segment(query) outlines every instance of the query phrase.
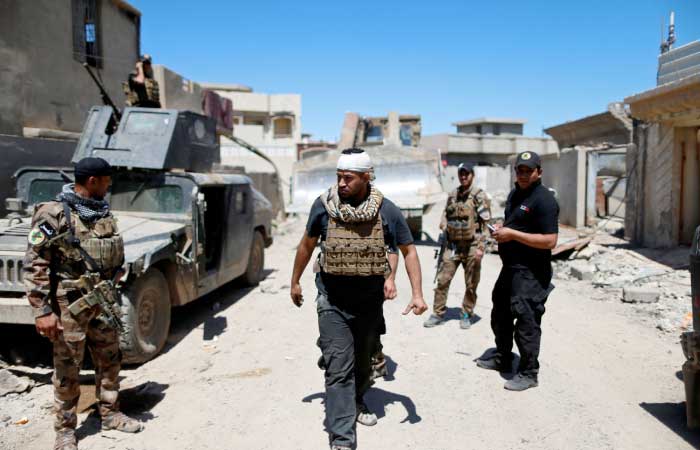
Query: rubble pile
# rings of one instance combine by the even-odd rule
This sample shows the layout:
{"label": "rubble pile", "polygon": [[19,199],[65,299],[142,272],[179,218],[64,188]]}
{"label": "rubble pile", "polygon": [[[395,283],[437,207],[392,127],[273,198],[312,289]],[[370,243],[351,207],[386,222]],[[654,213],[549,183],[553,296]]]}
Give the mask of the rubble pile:
{"label": "rubble pile", "polygon": [[[631,310],[640,315],[641,320],[648,322],[663,332],[674,332],[685,331],[692,326],[691,309],[690,273],[687,268],[673,269],[684,264],[668,265],[658,263],[639,254],[632,249],[625,248],[625,241],[616,239],[609,235],[593,236],[582,240],[589,240],[577,250],[569,248],[567,252],[559,253],[553,262],[555,279],[578,280],[589,284],[594,288],[591,297],[596,300],[607,301],[620,301],[630,305]],[[568,243],[581,242],[582,238],[570,239]],[[567,246],[566,241],[559,246]]]}

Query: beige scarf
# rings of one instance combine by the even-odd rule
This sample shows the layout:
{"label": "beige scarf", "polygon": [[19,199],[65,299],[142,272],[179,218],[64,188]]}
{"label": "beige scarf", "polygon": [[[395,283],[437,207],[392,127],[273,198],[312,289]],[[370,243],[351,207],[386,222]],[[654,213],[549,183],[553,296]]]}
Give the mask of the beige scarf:
{"label": "beige scarf", "polygon": [[337,184],[332,186],[323,194],[320,197],[323,204],[330,217],[336,220],[347,223],[358,222],[364,222],[374,219],[378,213],[383,200],[383,194],[370,183],[370,194],[366,200],[356,207],[354,207],[347,203],[341,201],[338,194],[338,189]]}

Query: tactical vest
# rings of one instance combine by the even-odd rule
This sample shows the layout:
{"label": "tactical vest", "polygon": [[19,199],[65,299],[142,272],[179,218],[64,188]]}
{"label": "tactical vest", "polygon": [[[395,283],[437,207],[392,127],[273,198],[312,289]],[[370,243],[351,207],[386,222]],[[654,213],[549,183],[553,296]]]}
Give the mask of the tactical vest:
{"label": "tactical vest", "polygon": [[91,272],[99,271],[106,274],[121,266],[124,260],[124,246],[122,236],[118,234],[116,221],[112,215],[102,218],[92,223],[87,223],[80,219],[76,213],[70,212],[71,219],[75,236],[80,242],[80,246],[94,261],[100,267],[93,267],[91,261],[87,261],[78,248],[72,247],[66,239],[60,247],[62,253],[66,256],[69,266],[64,266],[62,270],[76,277],[82,275],[86,269]]}
{"label": "tactical vest", "polygon": [[[159,86],[156,80],[149,78],[144,78],[144,85],[146,96],[146,101],[160,103],[159,94]],[[128,82],[124,82],[122,85],[123,91],[127,98],[127,105],[132,106],[139,105],[141,101],[136,91],[132,90]]]}
{"label": "tactical vest", "polygon": [[127,105],[132,106],[136,105],[139,101],[138,96],[130,87],[128,82],[124,82],[123,81],[122,86],[123,91],[127,98],[126,101]]}
{"label": "tactical vest", "polygon": [[123,238],[118,232],[116,222],[113,216],[102,218],[91,224],[87,224],[80,219],[76,214],[72,214],[72,216],[76,236],[80,241],[81,246],[105,272],[121,266],[124,260],[124,249]]}
{"label": "tactical vest", "polygon": [[326,239],[322,244],[321,259],[320,263],[322,270],[326,273],[334,275],[361,276],[371,276],[375,275],[386,276],[390,271],[384,239],[382,216],[378,213],[375,219],[365,222],[344,223],[329,217]]}
{"label": "tactical vest", "polygon": [[158,82],[151,78],[145,78],[144,83],[146,92],[147,100],[153,102],[160,102],[159,97],[159,87]]}
{"label": "tactical vest", "polygon": [[481,191],[477,189],[476,191],[471,191],[465,200],[460,200],[458,193],[454,196],[453,201],[450,202],[446,208],[447,228],[448,237],[451,242],[463,242],[473,240],[479,227],[477,211],[478,207],[476,195]]}

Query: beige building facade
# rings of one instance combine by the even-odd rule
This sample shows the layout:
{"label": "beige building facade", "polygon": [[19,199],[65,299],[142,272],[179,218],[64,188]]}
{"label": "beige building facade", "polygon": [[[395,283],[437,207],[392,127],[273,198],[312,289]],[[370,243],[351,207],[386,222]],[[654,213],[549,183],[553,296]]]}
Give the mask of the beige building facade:
{"label": "beige building facade", "polygon": [[634,145],[628,154],[627,162],[628,170],[627,214],[625,227],[628,238],[643,245],[653,247],[666,247],[691,243],[695,229],[700,223],[700,203],[697,198],[700,193],[700,77],[699,73],[630,97],[625,100],[630,106],[632,116],[638,119],[634,128]]}
{"label": "beige building facade", "polygon": [[558,149],[557,143],[549,137],[531,137],[523,136],[523,126],[526,121],[519,119],[493,118],[486,117],[467,121],[455,122],[456,132],[422,136],[421,141],[421,147],[439,150],[448,166],[455,166],[462,162],[469,162],[476,165],[491,165],[508,166],[510,157],[521,151],[533,151],[541,155],[557,153]]}
{"label": "beige building facade", "polygon": [[[202,88],[212,90],[224,98],[230,99],[233,104],[233,134],[258,148],[275,162],[283,187],[285,205],[289,203],[289,186],[291,181],[292,167],[297,158],[297,144],[302,143],[302,100],[300,94],[270,94],[254,92],[252,88],[240,85],[213,83],[199,83]],[[222,137],[221,142],[221,156],[222,164],[242,166],[249,172],[270,172],[274,170],[268,162]]]}

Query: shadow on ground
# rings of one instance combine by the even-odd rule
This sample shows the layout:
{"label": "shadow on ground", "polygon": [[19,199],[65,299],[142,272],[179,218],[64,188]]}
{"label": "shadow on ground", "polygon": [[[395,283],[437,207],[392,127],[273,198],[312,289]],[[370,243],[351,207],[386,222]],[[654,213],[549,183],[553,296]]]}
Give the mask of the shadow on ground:
{"label": "shadow on ground", "polygon": [[700,448],[700,431],[693,431],[688,429],[686,425],[686,406],[685,402],[679,403],[643,403],[639,405],[646,411],[695,448]]}
{"label": "shadow on ground", "polygon": [[[145,423],[156,417],[149,411],[165,398],[165,391],[170,385],[153,382],[146,382],[134,387],[120,391],[119,395],[120,409],[123,413],[140,421],[140,422]],[[76,430],[76,434],[79,440],[101,432],[101,419],[97,409],[97,405],[93,403],[91,406],[89,415],[80,425]]]}
{"label": "shadow on ground", "polygon": [[[209,340],[224,333],[227,325],[225,317],[216,317],[219,313],[225,310],[250,293],[255,288],[243,286],[241,280],[235,280],[193,302],[172,310],[170,334],[161,355],[166,353],[181,341],[192,330],[203,324],[205,340]],[[6,360],[8,364],[52,368],[52,346],[49,340],[38,335],[33,325],[25,325],[3,324],[0,328],[0,334],[12,338],[0,340],[0,359]],[[89,352],[86,351],[83,368],[93,368]],[[268,269],[263,272],[263,280],[275,271]],[[124,365],[129,368],[137,365]]]}
{"label": "shadow on ground", "polygon": [[[461,308],[457,307],[448,307],[445,313],[444,318],[446,322],[448,321],[457,320],[457,321],[461,320],[462,312]],[[472,325],[474,325],[483,319],[478,314],[472,314],[471,321]]]}
{"label": "shadow on ground", "polygon": [[[218,315],[252,292],[256,288],[243,286],[241,280],[235,280],[193,302],[173,309],[172,314],[170,333],[165,346],[160,354],[165,354],[173,348],[194,329],[202,326],[204,330],[204,340],[212,340],[226,331],[227,325],[227,319]],[[266,268],[263,275],[263,281],[275,271]]]}
{"label": "shadow on ground", "polygon": [[[375,413],[380,420],[386,416],[386,407],[391,404],[398,403],[402,405],[406,412],[406,417],[399,423],[404,423],[415,424],[422,421],[422,417],[418,415],[415,403],[407,396],[390,392],[379,388],[371,387],[365,395],[365,400],[369,410]],[[302,398],[302,402],[307,403],[311,403],[315,400],[321,400],[325,411],[325,393],[319,392]],[[328,433],[328,425],[325,418],[323,424],[324,428],[324,432]]]}
{"label": "shadow on ground", "polygon": [[[508,380],[512,379],[514,376],[520,361],[520,356],[514,353],[511,353],[512,357],[512,368],[510,372],[499,372],[502,379]],[[483,354],[477,358],[473,360],[476,364],[477,359],[488,360],[494,358],[496,355],[496,347],[485,350]]]}
{"label": "shadow on ground", "polygon": [[382,377],[384,381],[394,381],[395,377],[394,375],[398,367],[397,363],[389,356],[385,354],[386,368],[386,374]]}

